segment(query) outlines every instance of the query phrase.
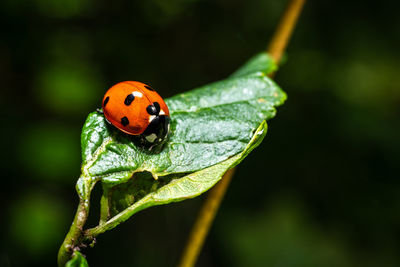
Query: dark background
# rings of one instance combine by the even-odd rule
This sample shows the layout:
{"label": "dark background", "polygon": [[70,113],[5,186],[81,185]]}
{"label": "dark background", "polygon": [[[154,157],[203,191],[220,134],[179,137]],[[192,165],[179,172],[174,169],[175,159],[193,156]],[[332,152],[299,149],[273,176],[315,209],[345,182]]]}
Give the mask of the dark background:
{"label": "dark background", "polygon": [[[400,27],[399,4],[395,1],[308,1],[287,51],[287,59],[275,79],[290,96],[269,125],[269,132],[263,143],[239,167],[206,242],[197,266],[400,266],[400,183],[399,179],[400,121]],[[245,1],[151,0],[146,1],[42,0],[1,0],[0,5],[0,56],[2,144],[0,266],[55,266],[57,251],[72,221],[77,202],[74,186],[80,172],[80,130],[87,114],[100,106],[102,96],[112,84],[125,80],[138,80],[151,84],[165,98],[227,76],[250,57],[267,46],[286,1],[249,0]],[[203,198],[198,198],[142,211],[115,229],[100,236],[95,248],[84,250],[91,266],[175,266]],[[98,205],[93,203],[89,226],[97,222]],[[96,188],[92,203],[99,202],[100,193]]]}

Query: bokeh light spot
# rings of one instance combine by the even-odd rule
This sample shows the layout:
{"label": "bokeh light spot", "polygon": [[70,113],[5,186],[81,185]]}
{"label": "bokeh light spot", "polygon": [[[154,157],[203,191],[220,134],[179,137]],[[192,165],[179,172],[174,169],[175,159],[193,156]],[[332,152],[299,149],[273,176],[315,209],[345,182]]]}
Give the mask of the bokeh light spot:
{"label": "bokeh light spot", "polygon": [[54,181],[64,180],[66,182],[74,181],[79,173],[80,156],[79,139],[79,132],[56,123],[49,123],[32,126],[23,133],[17,152],[21,163],[26,169],[29,172],[39,179]]}
{"label": "bokeh light spot", "polygon": [[65,229],[65,225],[68,220],[66,211],[58,200],[53,196],[48,196],[37,193],[29,193],[18,200],[12,205],[9,223],[11,238],[21,250],[19,254],[34,258],[39,258],[50,250],[56,250],[63,237]]}

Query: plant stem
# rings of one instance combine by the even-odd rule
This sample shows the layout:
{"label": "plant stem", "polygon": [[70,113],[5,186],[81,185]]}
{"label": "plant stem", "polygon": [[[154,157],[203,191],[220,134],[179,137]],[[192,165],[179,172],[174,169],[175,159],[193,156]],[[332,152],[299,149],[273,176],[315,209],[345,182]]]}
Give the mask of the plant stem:
{"label": "plant stem", "polygon": [[286,47],[294,29],[303,6],[306,0],[290,0],[282,16],[268,47],[267,51],[275,60],[279,65],[282,55],[286,48]]}
{"label": "plant stem", "polygon": [[[188,240],[182,255],[178,267],[190,267],[194,266],[198,257],[217,211],[234,174],[236,168],[233,168],[226,173],[222,178],[220,182],[211,189],[199,213]],[[279,65],[280,60],[295,26],[304,4],[306,0],[290,0],[282,16],[268,47],[267,51]],[[275,73],[272,73],[268,76],[273,77]]]}
{"label": "plant stem", "polygon": [[235,168],[229,170],[224,176],[213,188],[208,195],[199,213],[194,226],[190,235],[188,244],[186,247],[180,262],[178,266],[181,267],[193,266],[203,245],[206,236],[209,231],[210,227],[222,200],[225,193],[229,185],[235,171]]}
{"label": "plant stem", "polygon": [[58,267],[64,267],[65,265],[70,259],[74,251],[79,247],[81,239],[83,232],[83,228],[86,221],[88,217],[89,211],[89,200],[84,200],[80,199],[80,200],[75,216],[74,220],[67,235],[66,236],[64,241],[59,250],[58,257]]}
{"label": "plant stem", "polygon": [[108,220],[103,222],[97,226],[93,228],[90,228],[84,231],[84,234],[83,239],[87,241],[89,241],[97,237],[98,235],[116,227],[116,226],[130,218],[133,213],[143,208],[140,207],[141,203],[147,201],[147,200],[152,197],[148,195],[143,198],[122,211],[113,217]]}
{"label": "plant stem", "polygon": [[100,218],[99,225],[100,225],[106,222],[109,217],[109,204],[108,193],[104,187],[103,188],[103,193],[101,197],[100,204]]}

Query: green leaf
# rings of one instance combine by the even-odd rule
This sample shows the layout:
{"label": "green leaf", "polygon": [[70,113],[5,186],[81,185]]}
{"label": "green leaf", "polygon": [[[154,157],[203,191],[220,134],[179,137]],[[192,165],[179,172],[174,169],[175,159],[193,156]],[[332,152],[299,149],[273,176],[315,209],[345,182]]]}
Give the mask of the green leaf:
{"label": "green leaf", "polygon": [[103,115],[97,112],[90,114],[83,128],[82,135],[82,175],[77,186],[78,191],[82,197],[90,188],[92,181],[101,180],[104,186],[111,187],[126,182],[134,173],[146,171],[150,172],[155,178],[177,173],[188,173],[203,169],[223,161],[243,151],[252,137],[256,128],[265,120],[275,116],[275,106],[282,104],[286,97],[283,91],[261,71],[266,70],[270,71],[275,68],[273,62],[263,53],[254,58],[231,77],[170,98],[166,100],[171,116],[171,136],[160,153],[151,153],[135,145],[135,139],[130,137],[107,125]]}
{"label": "green leaf", "polygon": [[[120,223],[126,220],[136,213],[148,207],[166,204],[176,202],[195,197],[205,192],[217,183],[226,171],[240,163],[253,149],[259,145],[265,136],[267,131],[267,122],[262,122],[244,151],[220,163],[196,172],[185,175],[172,175],[161,180],[154,180],[151,176],[144,174],[135,175],[134,178],[123,184],[114,187],[108,196],[110,206],[113,207],[112,215],[117,215],[106,223],[89,230],[89,235],[95,236],[115,227]],[[139,190],[143,190],[142,195]],[[133,199],[138,196],[138,200]]]}
{"label": "green leaf", "polygon": [[79,251],[75,251],[73,254],[72,259],[67,262],[65,266],[68,267],[89,267],[88,263],[86,259]]}
{"label": "green leaf", "polygon": [[250,74],[259,72],[267,74],[271,73],[277,70],[277,66],[272,58],[269,54],[265,53],[261,53],[256,55],[246,62],[243,66],[231,75],[230,77],[236,77]]}
{"label": "green leaf", "polygon": [[100,226],[114,216],[106,225],[116,219],[121,220],[121,214],[134,213],[145,208],[193,197],[203,193],[215,184],[227,170],[239,162],[255,147],[260,143],[266,132],[266,121],[276,114],[275,107],[282,104],[286,98],[285,93],[266,74],[276,69],[276,65],[267,54],[261,53],[252,59],[227,79],[209,84],[188,92],[177,95],[166,100],[171,116],[171,132],[168,140],[160,151],[148,151],[136,145],[136,139],[121,132],[109,125],[101,113],[93,112],[88,117],[82,131],[82,174],[77,184],[77,191],[82,199],[87,199],[96,181],[101,181],[103,186],[103,196],[101,202],[101,217]]}

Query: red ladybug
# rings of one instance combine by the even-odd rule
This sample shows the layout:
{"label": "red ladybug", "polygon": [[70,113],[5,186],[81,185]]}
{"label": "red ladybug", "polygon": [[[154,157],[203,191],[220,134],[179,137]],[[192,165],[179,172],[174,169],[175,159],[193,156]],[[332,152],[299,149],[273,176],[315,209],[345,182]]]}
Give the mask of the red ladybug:
{"label": "red ladybug", "polygon": [[143,83],[135,81],[124,81],[112,86],[106,93],[103,99],[102,107],[106,120],[120,130],[130,135],[141,135],[145,140],[151,144],[158,144],[163,142],[166,138],[168,134],[170,126],[170,117],[169,110],[164,101],[154,89]]}

